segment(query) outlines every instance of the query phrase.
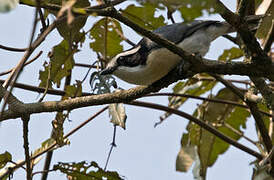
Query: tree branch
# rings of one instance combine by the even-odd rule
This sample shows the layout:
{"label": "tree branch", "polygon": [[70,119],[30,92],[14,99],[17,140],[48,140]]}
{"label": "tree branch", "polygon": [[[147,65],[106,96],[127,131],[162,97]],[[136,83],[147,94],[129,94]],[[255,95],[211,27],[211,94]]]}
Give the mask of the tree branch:
{"label": "tree branch", "polygon": [[22,116],[23,126],[23,132],[24,146],[25,154],[26,170],[26,178],[27,180],[31,180],[32,178],[32,170],[30,157],[29,150],[28,132],[29,131],[28,129],[28,125],[30,117],[29,115],[24,115]]}
{"label": "tree branch", "polygon": [[0,45],[0,49],[2,49],[10,51],[19,52],[23,52],[27,50],[27,48],[18,48],[10,47],[2,45]]}
{"label": "tree branch", "polygon": [[[240,107],[249,109],[249,107],[248,106],[237,102],[221,99],[206,98],[192,95],[185,94],[169,93],[156,93],[152,94],[148,94],[142,97],[159,96],[176,96],[190,98],[197,99],[210,102],[226,104],[232,105]],[[273,117],[272,116],[271,114],[264,111],[259,110],[260,113],[269,117]]]}

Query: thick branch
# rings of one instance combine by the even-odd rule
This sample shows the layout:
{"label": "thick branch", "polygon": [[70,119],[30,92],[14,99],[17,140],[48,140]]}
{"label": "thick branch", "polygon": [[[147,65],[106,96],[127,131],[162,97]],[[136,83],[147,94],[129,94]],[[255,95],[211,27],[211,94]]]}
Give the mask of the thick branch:
{"label": "thick branch", "polygon": [[266,65],[262,63],[258,64],[256,63],[236,62],[224,62],[208,60],[203,60],[204,64],[195,64],[191,65],[190,70],[197,73],[202,73],[202,72],[219,74],[228,75],[242,75],[258,77],[266,77],[270,79],[270,80],[274,80],[274,63],[272,63],[266,66]]}
{"label": "thick branch", "polygon": [[[7,96],[7,99],[4,100],[11,106],[9,106],[10,108],[15,110],[15,109],[17,110],[21,108],[21,106],[23,103],[14,96],[11,93],[8,98]],[[0,83],[0,103],[1,101],[1,100],[8,92]],[[0,115],[0,120],[1,118],[1,113]]]}

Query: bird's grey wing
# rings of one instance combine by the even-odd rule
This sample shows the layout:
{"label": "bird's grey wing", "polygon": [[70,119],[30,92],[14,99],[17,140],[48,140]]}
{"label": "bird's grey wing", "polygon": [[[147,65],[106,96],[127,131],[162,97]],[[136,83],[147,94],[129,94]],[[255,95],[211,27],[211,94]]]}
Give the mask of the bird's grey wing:
{"label": "bird's grey wing", "polygon": [[[169,25],[161,27],[153,31],[155,33],[172,42],[176,44],[180,43],[182,41],[186,38],[188,37],[201,28],[209,26],[213,24],[220,23],[217,21],[193,21],[189,23],[176,23]],[[156,48],[160,48],[162,46],[160,46],[156,43],[152,41],[147,38],[144,38],[137,44],[142,46],[143,47],[147,49],[144,51],[149,51],[152,49]]]}
{"label": "bird's grey wing", "polygon": [[[158,28],[153,32],[172,42],[176,44],[180,43],[182,41],[186,38],[188,37],[198,30],[203,27],[206,27],[212,24],[218,23],[218,21],[192,21],[194,22],[186,23],[176,23]],[[125,59],[119,63],[120,65],[132,67],[146,64],[147,57],[152,49],[157,49],[162,47],[156,43],[145,37],[134,47],[127,51],[130,51],[135,48],[139,48],[138,52],[133,54],[127,55]]]}

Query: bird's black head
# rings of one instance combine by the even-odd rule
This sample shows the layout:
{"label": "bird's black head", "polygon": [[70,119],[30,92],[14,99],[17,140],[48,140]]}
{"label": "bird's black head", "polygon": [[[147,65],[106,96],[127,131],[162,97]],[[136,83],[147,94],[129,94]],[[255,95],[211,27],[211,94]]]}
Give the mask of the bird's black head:
{"label": "bird's black head", "polygon": [[130,67],[134,67],[140,65],[141,65],[145,62],[142,55],[143,54],[139,52],[140,46],[137,46],[129,50],[123,52],[117,55],[112,59],[110,61],[107,65],[105,69],[103,69],[100,73],[101,75],[112,74],[117,68],[121,66]]}

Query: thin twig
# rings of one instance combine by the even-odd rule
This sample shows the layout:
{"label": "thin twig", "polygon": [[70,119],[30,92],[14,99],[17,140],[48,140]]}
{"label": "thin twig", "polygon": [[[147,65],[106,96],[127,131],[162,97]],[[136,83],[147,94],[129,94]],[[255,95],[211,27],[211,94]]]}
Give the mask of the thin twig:
{"label": "thin twig", "polygon": [[47,27],[44,17],[43,13],[41,9],[40,4],[41,3],[40,0],[36,0],[37,6],[38,11],[40,19],[42,26],[42,31],[44,31]]}
{"label": "thin twig", "polygon": [[28,49],[31,49],[32,47],[32,45],[35,34],[38,21],[38,5],[37,0],[35,1],[37,6],[35,12],[34,20],[32,28],[31,36],[30,37]]}
{"label": "thin twig", "polygon": [[[34,86],[29,85],[20,83],[15,83],[14,86],[15,87],[23,89],[30,91],[41,93],[43,93],[45,90],[45,88]],[[57,95],[65,95],[65,91],[60,90],[48,89],[48,94]],[[85,93],[82,95],[93,95],[90,93]],[[3,84],[4,82],[4,80],[0,80],[0,84]]]}
{"label": "thin twig", "polygon": [[[189,98],[197,99],[210,102],[220,103],[224,104],[228,104],[241,107],[249,109],[249,107],[248,106],[237,102],[226,100],[220,99],[206,98],[198,96],[190,95],[186,94],[170,93],[155,93],[151,94],[148,94],[143,97],[156,96],[177,96]],[[259,110],[260,112],[261,113],[265,115],[270,117],[272,116],[271,114],[264,111]]]}
{"label": "thin twig", "polygon": [[135,46],[136,44],[128,39],[129,38],[125,37],[123,33],[121,32],[113,21],[113,19],[111,22],[116,32],[120,37],[122,39],[132,46]]}
{"label": "thin twig", "polygon": [[49,170],[43,171],[45,170],[41,171],[37,171],[32,173],[32,177],[33,176],[37,174],[41,174],[47,172],[47,173],[51,172],[56,171],[55,169],[51,169]]}
{"label": "thin twig", "polygon": [[232,37],[231,35],[227,35],[226,33],[226,35],[222,35],[223,37],[229,40],[234,43],[234,44],[239,45],[239,41],[238,38]]}
{"label": "thin twig", "polygon": [[64,139],[67,138],[76,132],[83,127],[88,123],[91,121],[106,110],[108,109],[108,106],[106,106],[104,107],[88,119],[79,125],[64,136]]}
{"label": "thin twig", "polygon": [[86,64],[80,63],[75,63],[74,66],[84,67],[89,68],[97,68],[97,66],[95,65]]}
{"label": "thin twig", "polygon": [[234,127],[227,123],[224,123],[224,127],[228,128],[229,129],[235,133],[242,137],[251,143],[256,146],[258,144],[256,142],[246,136],[245,136],[243,132],[234,128]]}
{"label": "thin twig", "polygon": [[26,48],[18,48],[10,47],[2,45],[0,45],[0,49],[8,50],[9,51],[20,52],[24,52],[28,49]]}
{"label": "thin twig", "polygon": [[115,146],[116,148],[115,138],[116,140],[116,135],[117,125],[114,125],[113,134],[113,139],[111,145],[110,150],[108,154],[106,163],[105,164],[104,171],[106,171],[110,158],[112,152],[114,148]]}

